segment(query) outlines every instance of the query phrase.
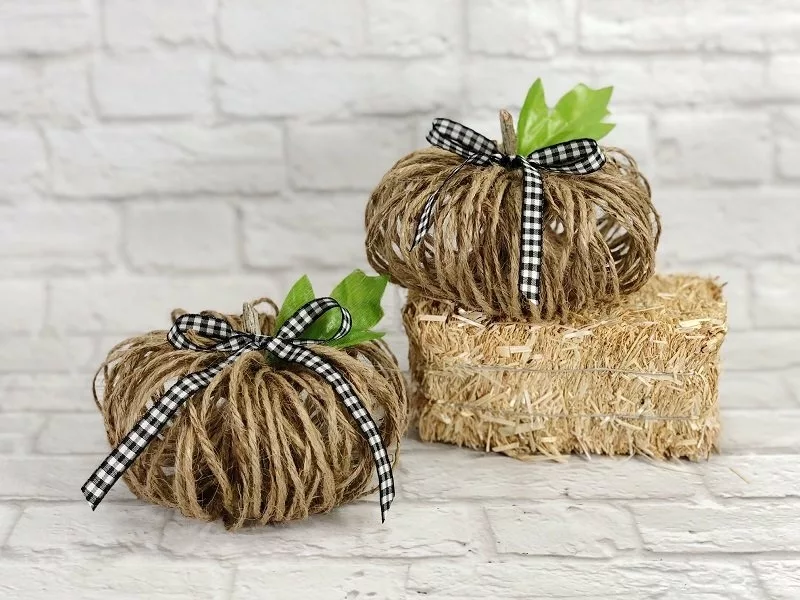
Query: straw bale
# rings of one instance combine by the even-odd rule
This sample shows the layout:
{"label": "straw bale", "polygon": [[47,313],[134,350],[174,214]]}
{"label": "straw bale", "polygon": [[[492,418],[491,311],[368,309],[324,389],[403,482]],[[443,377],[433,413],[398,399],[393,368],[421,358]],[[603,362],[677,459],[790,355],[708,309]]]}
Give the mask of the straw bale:
{"label": "straw bale", "polygon": [[598,307],[572,314],[563,322],[513,322],[459,309],[455,304],[428,299],[411,292],[402,317],[410,342],[410,365],[416,389],[413,402],[423,440],[447,442],[522,458],[535,454],[557,457],[566,453],[641,454],[654,458],[684,457],[695,460],[705,458],[716,448],[720,426],[718,408],[719,350],[727,330],[726,309],[721,286],[714,280],[687,275],[655,276],[645,287],[613,306]]}

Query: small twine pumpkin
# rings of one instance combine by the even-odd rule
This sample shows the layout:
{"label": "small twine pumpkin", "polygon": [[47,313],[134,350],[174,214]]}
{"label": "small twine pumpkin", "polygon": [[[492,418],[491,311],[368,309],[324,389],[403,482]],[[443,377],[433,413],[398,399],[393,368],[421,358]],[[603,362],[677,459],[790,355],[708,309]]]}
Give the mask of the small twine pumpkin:
{"label": "small twine pumpkin", "polygon": [[[457,155],[435,147],[416,151],[399,160],[385,175],[372,194],[366,210],[366,249],[369,262],[377,272],[387,275],[391,281],[430,298],[457,302],[461,307],[514,320],[565,318],[570,313],[601,303],[617,302],[621,295],[639,290],[654,273],[655,255],[661,229],[659,216],[652,204],[649,184],[630,155],[618,148],[604,147],[607,163],[599,171],[585,175],[570,175],[541,171],[545,193],[545,212],[540,304],[534,305],[521,297],[518,286],[522,183],[522,174],[496,165],[486,166],[465,165],[458,173],[451,174],[464,160]],[[419,217],[428,198],[442,188],[430,231],[419,245],[410,250]],[[516,138],[509,113],[501,111],[502,151],[513,156],[516,152]]]}
{"label": "small twine pumpkin", "polygon": [[[365,440],[329,384],[316,373],[296,365],[274,363],[263,352],[245,353],[184,405],[171,424],[145,450],[123,476],[130,490],[140,499],[179,510],[183,515],[209,521],[220,519],[232,530],[252,522],[263,524],[300,519],[325,511],[375,491],[373,457]],[[205,369],[220,360],[225,354],[175,349],[167,340],[167,331],[155,331],[126,340],[112,349],[98,372],[105,383],[101,399],[95,384],[95,401],[103,416],[109,443],[115,447],[148,409],[180,376]],[[316,344],[312,350],[338,368],[357,391],[360,399],[378,424],[382,440],[396,462],[401,438],[408,424],[406,388],[395,357],[383,341],[372,341],[341,349]],[[246,305],[243,317],[207,311],[202,313],[226,320],[235,329],[252,333],[273,332],[278,308],[270,299],[260,299],[272,308],[272,314],[258,314]],[[172,314],[173,321],[186,312],[176,309]],[[201,343],[208,343],[194,333],[188,334]]]}

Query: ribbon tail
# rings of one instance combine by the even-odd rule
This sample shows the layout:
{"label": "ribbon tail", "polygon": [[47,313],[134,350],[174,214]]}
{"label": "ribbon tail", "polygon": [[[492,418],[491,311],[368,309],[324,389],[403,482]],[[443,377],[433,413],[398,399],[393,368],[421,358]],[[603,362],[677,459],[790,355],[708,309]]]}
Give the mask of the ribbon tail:
{"label": "ribbon tail", "polygon": [[438,190],[428,197],[419,218],[415,232],[414,238],[410,247],[411,251],[420,243],[427,233],[429,228],[435,206],[436,199],[438,192]]}
{"label": "ribbon tail", "polygon": [[312,370],[323,377],[331,386],[334,392],[347,409],[359,428],[371,451],[375,465],[378,478],[381,514],[382,522],[385,522],[385,514],[389,509],[395,495],[394,479],[389,455],[384,445],[377,425],[352,386],[336,367],[308,349],[276,338],[271,341],[267,348],[282,359],[299,364]]}
{"label": "ribbon tail", "polygon": [[476,154],[471,154],[451,172],[438,188],[427,199],[419,218],[415,233],[414,239],[409,250],[413,250],[423,239],[429,230],[437,200],[452,178],[468,164],[472,163],[478,155]]}
{"label": "ribbon tail", "polygon": [[109,491],[165,427],[170,420],[191,395],[207,386],[216,375],[239,355],[240,351],[217,364],[205,370],[184,376],[169,389],[159,401],[154,404],[124,438],[102,462],[80,489],[94,511]]}
{"label": "ribbon tail", "polygon": [[540,281],[543,238],[544,204],[544,190],[541,176],[537,169],[524,159],[523,194],[521,213],[520,259],[519,288],[522,295],[535,305],[539,305],[540,295]]}

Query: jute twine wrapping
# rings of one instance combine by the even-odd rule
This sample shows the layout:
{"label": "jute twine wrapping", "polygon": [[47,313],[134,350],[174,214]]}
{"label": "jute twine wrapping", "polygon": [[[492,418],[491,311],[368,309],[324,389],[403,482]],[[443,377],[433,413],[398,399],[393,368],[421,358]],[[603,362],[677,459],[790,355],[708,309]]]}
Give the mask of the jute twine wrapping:
{"label": "jute twine wrapping", "polygon": [[391,281],[428,297],[459,302],[465,308],[516,320],[561,318],[572,311],[619,300],[620,296],[640,289],[653,274],[655,253],[661,231],[659,217],[651,202],[650,187],[634,161],[625,151],[606,147],[607,164],[597,173],[577,176],[543,172],[546,205],[540,304],[536,307],[522,298],[518,286],[522,183],[522,173],[497,166],[466,166],[446,184],[439,197],[431,230],[420,245],[410,250],[419,217],[428,196],[437,191],[463,158],[435,147],[410,153],[394,165],[372,193],[366,212],[366,252],[373,269],[388,276]]}
{"label": "jute twine wrapping", "polygon": [[[310,370],[289,364],[274,365],[262,351],[243,354],[204,390],[187,401],[172,423],[145,451],[124,476],[127,485],[139,499],[180,510],[186,516],[208,521],[221,519],[227,528],[238,528],[253,521],[262,524],[295,520],[328,510],[373,492],[374,462],[367,443],[328,383]],[[208,367],[224,358],[225,354],[176,349],[166,340],[167,331],[155,331],[126,340],[112,349],[98,374],[105,381],[101,399],[95,389],[95,401],[103,416],[110,445],[115,446],[144,413],[150,402],[157,400],[178,377]],[[383,342],[377,341],[342,349],[317,345],[312,350],[334,364],[353,385],[366,408],[373,414],[388,451],[397,460],[400,439],[407,427],[407,400],[404,381],[394,356]],[[275,304],[263,298],[274,314],[258,314],[257,325],[247,325],[240,316],[210,312],[203,313],[225,319],[236,330],[274,332]],[[173,320],[186,311],[175,310]]]}
{"label": "jute twine wrapping", "polygon": [[641,454],[654,458],[681,457],[703,459],[716,447],[719,430],[718,401],[719,351],[726,332],[726,309],[719,285],[711,280],[688,276],[656,276],[640,291],[626,298],[619,306],[587,311],[573,317],[568,325],[507,322],[411,294],[403,313],[410,344],[410,362],[414,381],[413,410],[419,414],[419,431],[423,440],[447,442],[522,458],[538,455],[555,458],[567,453]]}

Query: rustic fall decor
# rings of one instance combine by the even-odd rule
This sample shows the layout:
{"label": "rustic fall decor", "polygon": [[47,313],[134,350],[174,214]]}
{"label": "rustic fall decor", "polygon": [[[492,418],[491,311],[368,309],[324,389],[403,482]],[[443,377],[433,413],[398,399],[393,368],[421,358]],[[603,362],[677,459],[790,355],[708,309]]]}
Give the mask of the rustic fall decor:
{"label": "rustic fall decor", "polygon": [[[370,329],[383,313],[365,316],[352,310],[353,337],[325,337],[342,342],[338,347],[290,337],[280,338],[279,309],[269,298],[245,305],[242,316],[207,311],[191,316],[180,310],[173,311],[173,330],[149,332],[129,339],[112,348],[98,374],[94,399],[104,418],[109,444],[116,447],[155,403],[188,374],[213,370],[227,355],[222,352],[175,348],[175,326],[203,319],[206,328],[233,332],[223,345],[239,344],[243,349],[210,379],[208,385],[192,394],[168,424],[129,467],[123,478],[132,492],[143,500],[180,510],[184,515],[208,521],[221,519],[227,528],[238,528],[249,523],[272,523],[299,519],[331,509],[376,490],[372,482],[377,464],[382,488],[389,461],[396,462],[400,439],[407,427],[407,400],[403,376],[391,351]],[[358,414],[343,404],[341,386],[331,386],[325,371],[325,362],[344,378],[369,414]],[[364,433],[363,420],[371,421],[389,453],[382,467]],[[311,351],[321,361],[295,364],[267,343],[276,344],[295,354]],[[284,304],[305,302],[304,294],[313,294],[306,278],[297,283]],[[210,348],[208,337],[184,326],[185,337],[200,348]],[[374,279],[361,274],[350,288],[350,297]],[[341,332],[347,317],[350,331],[350,314],[342,310]],[[332,297],[314,301],[337,305]],[[379,283],[378,304],[386,281]],[[266,306],[267,312],[257,312],[253,306]],[[260,344],[257,349],[245,345],[254,341]],[[213,343],[227,334],[211,337]],[[358,323],[369,323],[358,331]]]}
{"label": "rustic fall decor", "polygon": [[[550,110],[545,106],[539,81],[532,87],[520,118],[521,134],[517,140],[511,115],[501,110],[502,141],[499,145],[456,123],[439,118],[427,138],[436,146],[416,151],[401,159],[388,171],[372,193],[366,211],[366,253],[371,266],[394,282],[418,294],[446,301],[458,301],[463,308],[513,320],[558,319],[574,311],[616,301],[642,287],[653,274],[656,248],[660,237],[660,219],[651,201],[650,186],[633,158],[623,150],[611,147],[602,149],[604,163],[600,170],[567,172],[574,157],[566,141],[586,131],[587,143],[603,136],[613,125],[602,122],[611,89],[593,90],[579,85]],[[529,209],[531,169],[537,171],[543,191],[542,219]],[[536,269],[535,278],[526,284],[526,269]],[[581,100],[602,93],[599,104]],[[556,157],[556,164],[549,167],[545,157]],[[446,135],[457,129],[456,143]],[[534,299],[524,293],[526,286],[533,290]],[[596,119],[583,122],[586,112]],[[540,148],[537,142],[558,144]],[[533,125],[530,115],[540,113]],[[536,224],[526,232],[526,222]],[[546,128],[558,132],[548,136]]]}
{"label": "rustic fall decor", "polygon": [[583,310],[570,316],[565,324],[511,322],[410,293],[403,316],[410,343],[410,362],[415,388],[411,406],[419,415],[419,431],[423,440],[447,442],[522,458],[534,455],[557,457],[566,453],[641,454],[654,458],[681,457],[703,459],[716,447],[719,429],[718,404],[719,349],[726,332],[726,309],[720,285],[709,279],[676,275],[653,277],[647,285],[615,306]]}

